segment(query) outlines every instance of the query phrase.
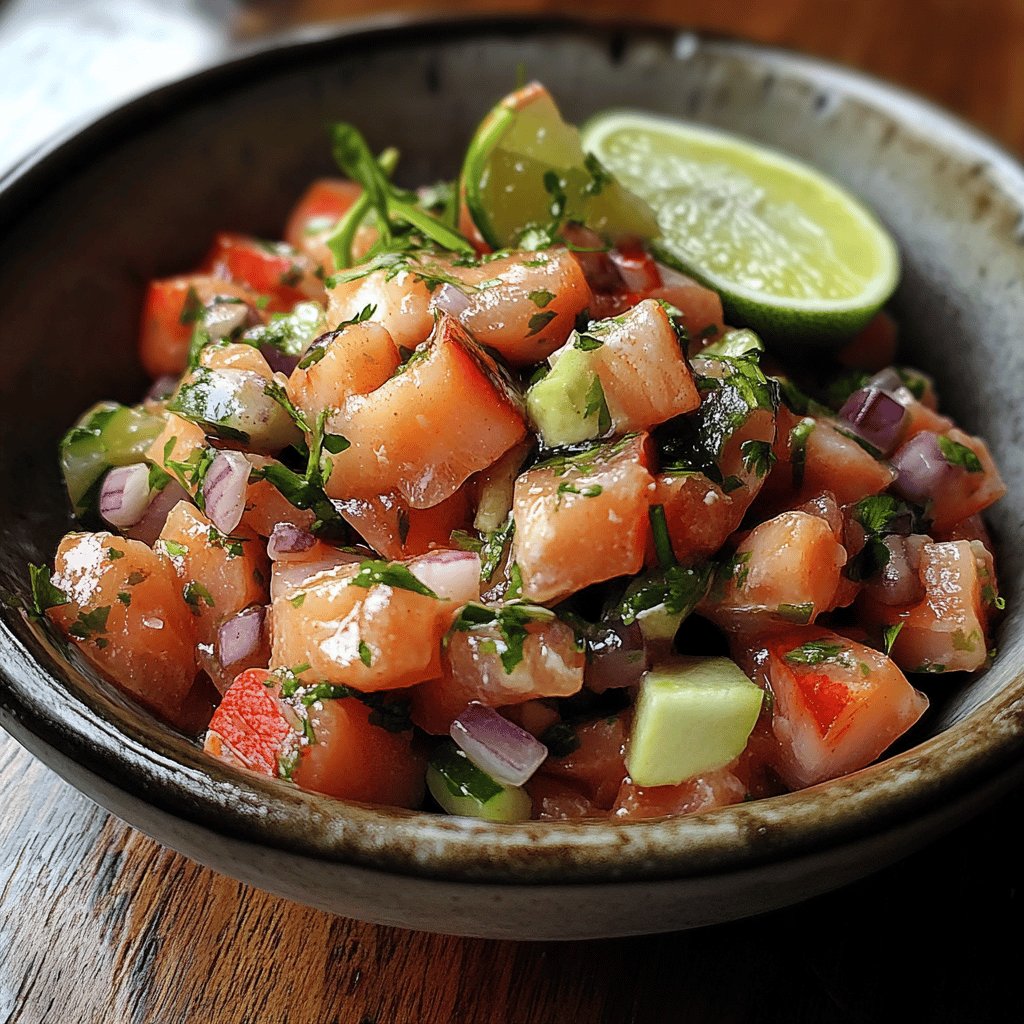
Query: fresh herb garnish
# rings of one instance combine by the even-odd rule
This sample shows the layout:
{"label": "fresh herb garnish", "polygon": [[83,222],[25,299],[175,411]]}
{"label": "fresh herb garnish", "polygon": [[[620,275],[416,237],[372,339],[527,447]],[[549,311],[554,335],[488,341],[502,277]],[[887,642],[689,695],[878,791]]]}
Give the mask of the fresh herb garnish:
{"label": "fresh herb garnish", "polygon": [[849,648],[843,643],[829,641],[822,639],[807,642],[800,646],[789,651],[785,656],[785,660],[790,663],[814,666],[825,663],[834,663],[841,664],[847,667],[852,667],[852,660],[849,653]]}
{"label": "fresh herb garnish", "polygon": [[693,567],[673,565],[642,577],[631,583],[616,610],[617,615],[626,626],[632,624],[642,612],[661,606],[671,615],[680,615],[684,618],[689,615],[706,594],[712,575],[712,568],[710,564]]}
{"label": "fresh herb garnish", "polygon": [[744,467],[747,472],[763,478],[768,474],[775,463],[777,458],[770,442],[761,440],[751,439],[741,443],[740,450]]}
{"label": "fresh herb garnish", "polygon": [[556,722],[543,731],[539,739],[547,748],[550,756],[556,758],[563,758],[575,752],[580,747],[580,740],[575,728],[567,722]]}
{"label": "fresh herb garnish", "polygon": [[901,621],[885,628],[883,632],[883,653],[887,656],[889,655],[895,642],[905,623]]}
{"label": "fresh herb garnish", "polygon": [[369,646],[361,639],[358,644],[358,652],[361,662],[367,667],[371,667],[373,658],[372,652]]}
{"label": "fresh herb garnish", "polygon": [[663,504],[652,504],[649,509],[649,519],[652,531],[654,545],[659,565],[663,570],[678,564],[673,548]]}
{"label": "fresh herb garnish", "polygon": [[527,337],[531,337],[542,331],[558,314],[554,311],[549,310],[533,314],[528,321],[528,330]]}
{"label": "fresh herb garnish", "polygon": [[528,632],[527,626],[532,623],[553,621],[555,616],[552,611],[542,606],[523,603],[513,603],[495,607],[470,602],[462,608],[451,628],[451,632],[470,632],[494,626],[499,634],[496,642],[497,652],[506,673],[510,674],[524,658],[524,645]]}
{"label": "fresh herb garnish", "polygon": [[347,581],[352,585],[367,588],[377,585],[382,585],[410,591],[429,598],[439,599],[439,595],[417,578],[409,568],[399,563],[380,560],[365,560],[359,564],[359,570]]}
{"label": "fresh herb garnish", "polygon": [[205,603],[209,607],[214,607],[215,601],[209,590],[201,583],[197,581],[191,581],[183,588],[183,596],[185,601],[189,606],[194,615],[200,614],[200,602]]}
{"label": "fresh herb garnish", "polygon": [[37,566],[30,563],[28,567],[32,598],[32,609],[36,617],[41,617],[47,609],[64,605],[70,603],[68,596],[51,582],[51,572],[47,566]]}
{"label": "fresh herb garnish", "polygon": [[[75,638],[85,641],[92,637],[97,637],[107,631],[107,623],[110,610],[110,606],[100,606],[88,612],[80,612],[76,620],[68,629],[68,633]],[[101,646],[106,646],[106,642],[101,643],[97,638],[97,643]]]}
{"label": "fresh herb garnish", "polygon": [[979,473],[983,471],[982,463],[976,454],[968,447],[944,435],[939,435],[937,439],[942,456],[948,464],[960,467],[970,473]]}

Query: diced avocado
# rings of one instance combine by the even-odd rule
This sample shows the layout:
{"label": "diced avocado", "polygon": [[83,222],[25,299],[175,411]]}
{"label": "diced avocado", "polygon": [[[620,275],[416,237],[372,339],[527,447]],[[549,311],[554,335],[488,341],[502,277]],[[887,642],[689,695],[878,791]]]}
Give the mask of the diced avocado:
{"label": "diced avocado", "polygon": [[743,672],[735,662],[723,657],[684,657],[657,666],[643,677],[633,723],[626,763],[632,781],[641,786],[675,785],[702,773],[725,766],[742,752],[759,715],[764,693]]}
{"label": "diced avocado", "polygon": [[500,784],[470,761],[464,752],[453,743],[445,742],[434,752],[427,770],[426,782],[431,795],[447,813],[498,822],[515,822],[529,819],[532,811],[532,801],[524,789]]}
{"label": "diced avocado", "polygon": [[146,451],[163,428],[163,419],[138,408],[127,407],[113,402],[102,402],[89,409],[63,438],[59,448],[60,461],[68,492],[76,515],[84,515],[95,503],[99,482],[109,468],[142,462]]}
{"label": "diced avocado", "polygon": [[549,373],[529,389],[526,396],[527,408],[532,421],[540,433],[547,448],[576,443],[597,438],[601,433],[601,411],[604,406],[604,398],[599,379],[591,366],[591,358],[587,352],[574,348],[567,348],[560,356]]}

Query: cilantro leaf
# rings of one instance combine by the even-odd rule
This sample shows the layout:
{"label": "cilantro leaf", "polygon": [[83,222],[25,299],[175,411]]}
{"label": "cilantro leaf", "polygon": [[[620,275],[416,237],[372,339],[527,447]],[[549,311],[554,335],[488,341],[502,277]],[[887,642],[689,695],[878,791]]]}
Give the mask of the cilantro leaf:
{"label": "cilantro leaf", "polygon": [[430,598],[439,599],[439,595],[417,578],[409,568],[399,563],[370,559],[360,563],[358,571],[348,582],[352,585],[367,588],[377,585],[383,585],[398,589],[404,589]]}
{"label": "cilantro leaf", "polygon": [[971,473],[979,473],[983,471],[983,467],[979,458],[970,448],[944,435],[939,435],[937,439],[940,450],[945,461],[951,465],[960,467]]}
{"label": "cilantro leaf", "polygon": [[52,584],[50,569],[46,566],[37,566],[30,563],[28,567],[29,571],[33,610],[36,616],[42,616],[47,609],[64,605],[70,603],[67,595],[59,588]]}

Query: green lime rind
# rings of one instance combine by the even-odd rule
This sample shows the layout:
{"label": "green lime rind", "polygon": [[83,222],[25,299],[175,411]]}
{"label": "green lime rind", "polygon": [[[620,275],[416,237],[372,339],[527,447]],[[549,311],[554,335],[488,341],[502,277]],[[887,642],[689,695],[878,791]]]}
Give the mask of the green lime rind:
{"label": "green lime rind", "polygon": [[829,344],[845,339],[866,324],[892,294],[899,280],[899,256],[894,240],[868,209],[838,184],[803,163],[729,134],[637,112],[611,111],[592,118],[581,130],[583,145],[657,212],[660,234],[654,246],[663,259],[720,293],[728,322],[746,325],[776,341]]}
{"label": "green lime rind", "polygon": [[[467,150],[460,178],[462,196],[473,221],[487,243],[497,249],[518,244],[525,231],[544,228],[559,219],[581,222],[611,241],[625,236],[649,238],[658,232],[657,220],[646,203],[605,174],[603,169],[585,156],[576,127],[564,123],[549,93],[535,83],[502,99],[482,121]],[[555,210],[556,195],[546,186],[546,175],[555,171],[564,208]]]}

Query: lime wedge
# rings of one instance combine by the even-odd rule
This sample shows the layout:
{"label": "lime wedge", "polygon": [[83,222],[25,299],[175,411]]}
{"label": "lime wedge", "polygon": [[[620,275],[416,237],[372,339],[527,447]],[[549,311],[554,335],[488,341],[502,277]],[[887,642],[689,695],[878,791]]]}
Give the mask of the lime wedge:
{"label": "lime wedge", "polygon": [[862,204],[833,181],[796,160],[725,133],[637,112],[614,111],[598,115],[581,129],[583,145],[627,187],[646,200],[656,212],[661,236],[656,245],[682,268],[721,294],[728,320],[754,328],[777,340],[826,342],[848,336],[867,323],[894,291],[899,277],[899,259],[894,240]]}
{"label": "lime wedge", "polygon": [[557,219],[581,222],[611,241],[625,236],[649,238],[657,233],[657,222],[648,206],[612,179],[595,159],[585,156],[577,128],[564,122],[549,92],[536,82],[507,96],[495,106],[479,126],[467,150],[461,176],[461,191],[471,218],[486,241],[497,249],[518,243],[526,231],[541,231]]}

